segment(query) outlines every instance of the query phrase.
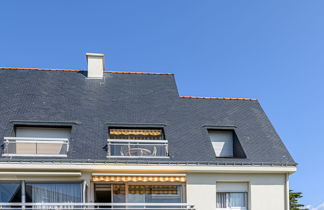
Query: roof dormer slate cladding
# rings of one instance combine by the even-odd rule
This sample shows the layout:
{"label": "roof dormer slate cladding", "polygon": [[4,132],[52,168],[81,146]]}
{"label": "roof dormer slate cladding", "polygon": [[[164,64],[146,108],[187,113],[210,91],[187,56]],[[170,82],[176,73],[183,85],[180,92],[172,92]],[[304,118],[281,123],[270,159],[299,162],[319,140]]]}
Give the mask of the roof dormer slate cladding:
{"label": "roof dormer slate cladding", "polygon": [[[190,98],[183,98],[179,97],[173,74],[141,74],[105,72],[103,80],[87,80],[84,71],[48,71],[0,69],[0,85],[1,89],[0,96],[0,140],[3,144],[3,137],[9,136],[12,128],[12,121],[19,120],[31,121],[68,122],[78,122],[73,128],[68,157],[62,161],[118,161],[107,158],[107,141],[108,135],[107,124],[123,123],[138,125],[161,124],[165,125],[163,129],[169,144],[169,159],[160,161],[176,162],[189,161],[202,163],[229,164],[235,163],[258,164],[286,164],[295,165],[294,161],[277,134],[259,104],[257,100]],[[222,126],[233,126],[242,148],[247,158],[216,158],[205,125]],[[3,156],[0,160],[13,161],[25,158],[15,157],[11,160]]]}

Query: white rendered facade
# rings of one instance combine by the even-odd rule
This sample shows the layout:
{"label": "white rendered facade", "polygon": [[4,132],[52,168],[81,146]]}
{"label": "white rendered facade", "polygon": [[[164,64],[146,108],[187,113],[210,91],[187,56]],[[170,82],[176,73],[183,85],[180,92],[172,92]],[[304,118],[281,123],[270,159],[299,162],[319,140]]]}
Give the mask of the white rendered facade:
{"label": "white rendered facade", "polygon": [[[84,183],[83,198],[83,202],[90,203],[95,202],[94,197],[94,184],[93,177],[100,175],[105,176],[109,175],[120,176],[130,175],[153,176],[186,176],[186,183],[180,183],[184,188],[184,202],[188,204],[193,205],[195,210],[224,210],[225,208],[217,208],[216,203],[217,183],[244,183],[248,188],[248,205],[246,209],[250,210],[288,210],[288,194],[289,188],[288,175],[296,171],[296,167],[282,166],[177,166],[155,165],[96,164],[76,163],[75,164],[61,163],[0,163],[0,181],[48,182],[79,182]],[[151,182],[138,182],[138,184],[158,184]],[[228,208],[229,209],[244,209],[246,208]],[[162,184],[177,184],[177,182],[171,183]]]}

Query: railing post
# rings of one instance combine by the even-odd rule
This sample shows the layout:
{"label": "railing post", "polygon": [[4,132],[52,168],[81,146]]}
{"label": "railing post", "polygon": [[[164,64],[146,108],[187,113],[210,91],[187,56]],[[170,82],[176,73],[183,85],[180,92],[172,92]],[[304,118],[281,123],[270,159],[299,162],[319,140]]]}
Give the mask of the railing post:
{"label": "railing post", "polygon": [[25,210],[26,208],[25,204],[26,202],[26,196],[25,191],[26,193],[25,188],[25,181],[23,181],[25,180],[21,181],[21,201],[23,205],[22,206],[22,210]]}

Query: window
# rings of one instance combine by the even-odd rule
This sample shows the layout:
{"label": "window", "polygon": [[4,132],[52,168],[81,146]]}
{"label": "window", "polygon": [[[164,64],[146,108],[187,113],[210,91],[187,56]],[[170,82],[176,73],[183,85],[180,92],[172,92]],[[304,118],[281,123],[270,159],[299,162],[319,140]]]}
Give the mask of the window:
{"label": "window", "polygon": [[221,130],[208,130],[209,136],[216,155],[216,157],[232,157],[234,156],[233,138],[233,131]]}
{"label": "window", "polygon": [[246,183],[217,183],[216,186],[217,190],[216,197],[216,207],[219,209],[223,209],[223,208],[227,209],[231,209],[246,210],[248,205],[248,187]]}
{"label": "window", "polygon": [[133,203],[181,203],[182,201],[182,187],[178,185],[129,185],[128,188],[128,202]]}
{"label": "window", "polygon": [[247,207],[247,193],[228,193],[218,192],[217,195],[217,208],[243,208],[243,209]]}
{"label": "window", "polygon": [[[43,183],[26,183],[25,188],[26,202],[41,203],[73,203],[82,202],[82,183],[47,183],[41,182]],[[22,202],[22,183],[2,182],[0,184],[0,203],[8,203],[12,202],[14,203],[18,203]]]}
{"label": "window", "polygon": [[108,157],[152,157],[159,158],[168,157],[168,141],[164,137],[162,129],[156,129],[134,128],[109,128],[108,151]]}
{"label": "window", "polygon": [[0,183],[0,202],[3,203],[17,203],[21,202],[21,184],[19,183],[11,183],[7,182],[5,183]]}
{"label": "window", "polygon": [[71,128],[67,127],[37,127],[27,126],[21,127],[19,126],[15,128],[15,137],[5,137],[4,156],[62,156],[66,156],[69,148],[69,141],[71,130]]}
{"label": "window", "polygon": [[26,183],[26,202],[41,203],[75,203],[82,202],[82,184],[80,183]]}
{"label": "window", "polygon": [[98,183],[95,184],[95,202],[108,203],[112,202],[115,203],[184,203],[183,189],[183,185],[173,185],[165,184],[149,185],[134,183],[132,183],[114,183],[110,184]]}

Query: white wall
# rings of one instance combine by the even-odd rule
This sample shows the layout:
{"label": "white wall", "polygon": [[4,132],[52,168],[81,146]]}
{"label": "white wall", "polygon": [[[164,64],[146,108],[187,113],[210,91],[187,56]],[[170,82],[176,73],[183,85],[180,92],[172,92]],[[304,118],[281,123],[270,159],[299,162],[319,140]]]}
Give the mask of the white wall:
{"label": "white wall", "polygon": [[216,182],[247,182],[249,185],[249,210],[287,210],[285,206],[286,204],[285,200],[286,198],[286,185],[285,174],[187,174],[187,202],[196,206],[196,210],[216,210]]}
{"label": "white wall", "polygon": [[[248,184],[249,194],[249,210],[289,210],[285,206],[286,193],[287,191],[285,184],[286,184],[286,173],[252,173],[192,173],[187,173],[187,178],[186,193],[187,203],[194,204],[197,210],[216,210],[216,193],[217,189],[216,184],[218,182],[243,182]],[[44,176],[40,174],[38,175],[0,175],[0,180],[10,180],[43,181],[71,181],[82,180],[86,181],[88,187],[87,196],[89,198],[88,202],[93,202],[93,196],[91,192],[93,189],[91,185],[91,174],[95,172],[106,173],[153,173],[153,171],[145,171],[127,170],[126,172],[124,167],[118,171],[108,170],[81,170],[82,174],[81,176],[70,177],[66,176]],[[56,168],[55,172],[64,171],[68,170],[76,172],[80,170],[73,170],[72,164],[64,167],[64,170],[57,164],[53,164]],[[20,164],[20,167],[14,166],[15,169],[20,168],[21,172],[24,165]],[[8,164],[6,171],[17,171],[15,170],[9,170]],[[43,165],[42,171],[47,172]],[[114,166],[110,165],[108,166],[112,168]]]}

